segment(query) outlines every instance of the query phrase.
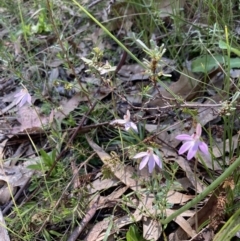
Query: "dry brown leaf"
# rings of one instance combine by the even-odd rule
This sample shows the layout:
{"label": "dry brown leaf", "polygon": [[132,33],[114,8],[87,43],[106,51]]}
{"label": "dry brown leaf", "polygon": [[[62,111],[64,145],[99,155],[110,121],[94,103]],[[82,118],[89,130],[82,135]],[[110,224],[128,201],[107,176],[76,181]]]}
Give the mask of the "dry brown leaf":
{"label": "dry brown leaf", "polygon": [[[95,225],[94,226],[88,234],[88,235],[85,239],[85,241],[90,241],[94,240],[98,241],[103,240],[105,236],[105,232],[108,228],[110,224],[111,220],[109,218],[108,219],[104,219],[104,220],[99,222]],[[115,226],[118,230],[119,229],[131,223],[140,221],[142,217],[141,210],[142,205],[138,205],[140,206],[136,208],[138,209],[131,215],[126,215],[122,217],[115,219],[113,225],[113,229],[111,230],[111,234],[117,231],[117,230],[114,229]]]}
{"label": "dry brown leaf", "polygon": [[29,81],[33,82],[31,81],[35,81],[37,80],[37,76],[39,76],[40,71],[41,73],[40,68],[42,68],[38,65],[37,64],[33,65],[31,65],[30,63],[26,65],[24,71],[22,71],[23,77],[25,80]]}
{"label": "dry brown leaf", "polygon": [[119,189],[114,191],[109,195],[105,198],[110,201],[117,199],[122,196],[124,192],[129,188],[127,187],[121,187],[123,188],[119,188]]}
{"label": "dry brown leaf", "polygon": [[[231,147],[231,151],[234,151],[238,146],[239,140],[239,136],[238,134],[233,136],[232,137],[232,142],[231,146],[229,143],[229,139],[228,138],[225,142],[225,152],[229,152],[230,145]],[[217,158],[221,157],[223,154],[223,152],[224,142],[220,142],[222,143],[217,143],[212,149],[213,155]]]}
{"label": "dry brown leaf", "polygon": [[[220,106],[218,107],[213,107],[215,108],[207,107],[199,107],[197,108],[198,112],[197,118],[198,118],[200,124],[203,126],[209,122],[217,118],[219,115]],[[207,104],[210,102],[207,102],[203,104]],[[210,103],[212,103],[211,101]]]}
{"label": "dry brown leaf", "polygon": [[11,199],[12,195],[14,196],[17,190],[17,187],[13,187],[10,183],[9,185],[5,184],[3,186],[1,183],[0,194],[0,204],[2,205],[6,205]]}
{"label": "dry brown leaf", "polygon": [[[200,90],[200,87],[199,87],[201,83],[202,82],[195,78],[194,74],[187,70],[188,69],[183,69],[180,77],[178,81],[170,85],[168,88],[171,92],[178,96],[179,96],[185,100],[190,100],[198,94]],[[166,103],[163,98],[156,98],[148,103],[148,107],[161,107],[165,105],[166,105]],[[168,98],[174,98],[174,96],[168,91],[164,89],[160,90],[162,96]]]}
{"label": "dry brown leaf", "polygon": [[128,65],[123,65],[119,71],[118,70],[118,75],[119,75],[121,80],[123,79],[125,81],[144,80],[148,80],[149,78],[149,74],[144,74],[145,70],[143,67],[138,64],[130,64]]}
{"label": "dry brown leaf", "polygon": [[40,109],[37,107],[33,107],[25,105],[18,109],[17,118],[18,122],[22,125],[18,126],[15,126],[13,129],[13,133],[17,133],[21,132],[26,131],[29,133],[31,133],[37,131],[41,131],[44,125],[50,124],[49,123],[49,117],[43,116],[40,113]]}
{"label": "dry brown leaf", "polygon": [[[112,193],[109,195],[105,197],[100,196],[99,202],[99,206],[98,209],[113,207],[115,207],[115,205],[122,201],[118,198],[129,188],[127,187],[123,187],[116,191],[116,190]],[[135,200],[131,200],[131,203],[128,202],[124,203],[126,205],[130,207],[135,208],[137,203]]]}
{"label": "dry brown leaf", "polygon": [[[169,88],[173,93],[185,99],[185,100],[189,100],[193,98],[199,92],[200,88],[199,86],[201,81],[197,80],[195,75],[188,70],[187,69],[183,69],[183,70],[180,77],[178,81],[170,85]],[[161,92],[164,97],[167,97],[172,98],[172,96],[169,92],[165,90],[166,91]]]}
{"label": "dry brown leaf", "polygon": [[197,241],[201,240],[208,241],[212,241],[214,237],[214,231],[208,228],[205,228],[203,229],[191,239],[188,241]]}
{"label": "dry brown leaf", "polygon": [[182,188],[186,191],[190,189],[187,188],[190,188],[192,185],[188,178],[186,177],[182,177],[184,178],[178,178],[177,181],[181,184]]}
{"label": "dry brown leaf", "polygon": [[155,133],[159,128],[159,126],[154,124],[145,124],[145,126],[144,126],[146,130],[150,133]]}
{"label": "dry brown leaf", "polygon": [[[141,202],[143,206],[146,211],[146,214],[145,212],[144,216],[151,217],[154,215],[157,215],[162,214],[160,210],[156,210],[153,203],[154,199],[154,195],[152,194],[150,195],[142,195],[140,202]],[[186,210],[188,211],[184,212],[177,217],[191,217],[196,213],[190,210]],[[167,216],[171,215],[174,211],[170,209],[167,209],[163,211],[166,213],[163,213]]]}
{"label": "dry brown leaf", "polygon": [[132,178],[132,176],[135,170],[132,167],[123,165],[123,163],[117,157],[112,157],[107,153],[99,146],[96,144],[86,135],[86,138],[89,144],[98,155],[104,164],[109,167],[114,175],[123,183],[128,187],[129,187],[133,190],[137,190],[140,186],[140,185],[137,181]]}
{"label": "dry brown leaf", "polygon": [[88,186],[88,193],[91,194],[95,193],[96,192],[101,190],[105,190],[111,187],[117,186],[119,184],[119,180],[115,178],[109,179],[101,179],[99,176],[99,178],[95,180],[89,185]]}
{"label": "dry brown leaf", "polygon": [[7,229],[6,224],[4,218],[2,214],[2,212],[0,209],[0,233],[1,241],[10,241],[10,240]]}
{"label": "dry brown leaf", "polygon": [[74,110],[78,106],[81,101],[87,101],[86,96],[82,96],[81,94],[77,93],[71,99],[67,100],[65,99],[60,102],[61,108],[61,110],[55,111],[54,118],[60,121],[61,122],[64,118],[68,116],[70,112]]}
{"label": "dry brown leaf", "polygon": [[[188,224],[192,227],[196,226],[195,225],[196,219],[197,217],[198,223],[199,227],[200,226],[207,221],[214,210],[213,207],[216,206],[218,196],[221,191],[221,188],[217,188],[219,189],[216,189],[208,200],[202,208],[190,218],[187,221]],[[180,239],[186,239],[187,237],[185,231],[180,228],[179,227],[176,231],[177,234]]]}
{"label": "dry brown leaf", "polygon": [[73,186],[73,188],[74,190],[79,188],[81,187],[81,183],[79,177],[79,170],[76,164],[75,159],[74,161],[71,157],[70,160],[71,166],[73,177],[73,182],[72,180]]}
{"label": "dry brown leaf", "polygon": [[13,167],[7,166],[1,166],[0,169],[0,180],[1,180],[8,183],[14,187],[21,186],[25,184],[25,180],[30,176],[31,176],[34,171],[24,167],[18,166],[11,166]]}
{"label": "dry brown leaf", "polygon": [[4,155],[4,151],[6,144],[7,143],[9,139],[13,137],[13,135],[11,135],[7,136],[7,140],[6,138],[2,143],[1,141],[0,150],[0,160],[3,160]]}
{"label": "dry brown leaf", "polygon": [[175,191],[169,191],[167,195],[167,199],[168,203],[175,204],[179,204],[181,205],[188,201],[193,199],[196,196],[183,194],[182,193]]}
{"label": "dry brown leaf", "polygon": [[222,168],[219,163],[213,160],[212,159],[210,155],[206,155],[201,152],[199,152],[198,155],[202,157],[201,158],[204,162],[203,164],[209,169],[217,171],[222,170]]}
{"label": "dry brown leaf", "polygon": [[[178,237],[176,233],[171,233],[168,238],[169,241],[183,241],[183,240],[181,240]],[[184,241],[185,241],[185,240]]]}
{"label": "dry brown leaf", "polygon": [[[90,202],[92,203],[96,202],[98,199],[98,205],[97,209],[98,209],[115,206],[117,204],[113,201],[120,201],[115,199],[119,198],[128,188],[126,186],[115,191],[106,197],[98,196],[100,195],[95,196],[93,200]],[[109,224],[109,220],[108,219],[104,219],[103,221],[97,223],[92,229],[85,240],[96,240],[96,239],[100,234],[102,231],[107,230]]]}
{"label": "dry brown leaf", "polygon": [[97,210],[99,200],[99,196],[100,195],[96,196],[94,200],[93,200],[89,203],[87,211],[84,217],[80,223],[74,230],[68,239],[68,241],[75,241],[86,226],[95,214]]}
{"label": "dry brown leaf", "polygon": [[17,187],[24,186],[31,176],[33,175],[34,171],[24,167],[16,166],[11,166],[13,167],[7,166],[1,166],[0,169],[0,183],[2,184],[0,190],[0,203],[3,205],[7,203],[15,193],[17,189]]}
{"label": "dry brown leaf", "polygon": [[[183,217],[179,216],[173,220],[187,233],[190,237],[194,237],[196,235],[196,231],[192,229],[191,225],[190,225]],[[166,210],[167,216],[169,216],[175,212],[172,210],[168,209]]]}
{"label": "dry brown leaf", "polygon": [[[153,203],[154,197],[153,195],[150,195],[146,196],[142,196],[141,202],[142,204],[142,206],[146,211],[143,216],[150,217],[158,215],[162,215],[161,211],[160,210],[156,210]],[[185,212],[183,213],[177,217],[176,217],[174,221],[183,228],[190,237],[193,237],[196,233],[189,224],[183,217],[186,215],[192,214],[193,213],[186,212],[186,214],[185,213]],[[165,209],[167,210],[164,210],[164,213],[167,217],[174,213],[174,211],[169,209]]]}
{"label": "dry brown leaf", "polygon": [[64,60],[62,59],[58,59],[56,58],[52,60],[47,62],[46,64],[47,66],[52,68],[56,68],[63,64],[64,64]]}
{"label": "dry brown leaf", "polygon": [[[142,218],[143,214],[142,216],[141,206],[140,208],[141,205],[139,205],[134,213],[130,215],[126,215],[122,217],[118,218],[113,221],[113,227],[111,231],[111,235],[112,234],[119,231],[119,229],[123,227],[132,223],[139,222]],[[96,241],[100,241],[104,239],[105,235],[105,232],[103,232],[97,237]],[[107,229],[110,223],[110,219],[107,227]],[[91,241],[94,240],[96,239],[92,239]],[[90,238],[89,240],[90,241]]]}
{"label": "dry brown leaf", "polygon": [[[208,74],[207,79],[204,75],[202,78],[196,77],[196,75],[190,71],[188,69],[184,68],[181,73],[181,75],[178,81],[170,85],[166,91],[166,89],[160,90],[162,96],[167,98],[168,99],[170,98],[175,99],[174,95],[172,94],[179,96],[184,100],[186,101],[190,101],[194,98],[200,95],[201,97],[202,93],[201,90],[209,81],[214,76],[222,70],[219,68],[214,70]],[[166,101],[162,98],[159,97],[149,102],[148,107],[161,107],[166,106]],[[156,93],[158,97],[159,96],[157,91]],[[153,111],[149,111],[153,113],[155,112]]]}
{"label": "dry brown leaf", "polygon": [[191,168],[189,164],[189,161],[185,160],[183,157],[179,156],[177,158],[173,160],[173,161],[177,162],[180,167],[185,171],[186,175],[187,176],[189,180],[196,189],[198,193],[201,193],[203,191],[203,187],[201,183],[200,183],[197,178],[197,187],[195,187],[196,183],[195,177],[197,176],[193,173]]}
{"label": "dry brown leaf", "polygon": [[85,241],[90,241],[97,240],[98,236],[105,230],[108,228],[109,224],[109,219],[105,219],[95,224],[94,226],[90,231],[85,239]]}
{"label": "dry brown leaf", "polygon": [[80,102],[96,99],[101,99],[107,96],[112,90],[112,89],[102,86],[101,85],[101,90],[97,91],[97,95],[95,92],[89,94],[89,99],[85,94],[81,93],[77,93],[70,99],[69,100],[65,99],[60,102],[61,108],[61,110],[55,110],[54,118],[60,121],[61,121],[66,117],[68,116],[70,112],[74,110],[78,106]]}
{"label": "dry brown leaf", "polygon": [[161,223],[156,220],[154,220],[151,218],[147,217],[143,217],[143,237],[147,240],[158,240],[162,233],[162,227]]}

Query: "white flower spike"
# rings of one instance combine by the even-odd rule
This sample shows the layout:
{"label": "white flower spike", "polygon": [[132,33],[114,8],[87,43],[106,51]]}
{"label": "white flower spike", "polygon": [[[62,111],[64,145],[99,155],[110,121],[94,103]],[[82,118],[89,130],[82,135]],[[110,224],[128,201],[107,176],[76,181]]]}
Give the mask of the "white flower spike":
{"label": "white flower spike", "polygon": [[124,114],[124,118],[122,119],[117,119],[113,121],[110,122],[111,125],[117,124],[122,125],[124,125],[126,131],[130,131],[128,130],[132,129],[136,132],[138,133],[138,131],[137,127],[135,123],[131,122],[130,115],[130,113],[128,109],[125,116]]}

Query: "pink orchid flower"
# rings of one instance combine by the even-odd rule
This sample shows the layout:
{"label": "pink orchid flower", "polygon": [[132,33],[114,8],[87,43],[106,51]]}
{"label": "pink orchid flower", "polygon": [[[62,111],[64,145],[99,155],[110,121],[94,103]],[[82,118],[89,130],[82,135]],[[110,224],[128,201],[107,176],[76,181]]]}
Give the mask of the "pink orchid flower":
{"label": "pink orchid flower", "polygon": [[21,89],[18,93],[14,95],[15,101],[15,103],[19,105],[19,107],[22,107],[25,103],[29,103],[31,106],[31,96],[28,91],[27,89]]}
{"label": "pink orchid flower", "polygon": [[161,169],[162,167],[162,162],[159,157],[155,154],[153,153],[153,149],[151,148],[147,148],[149,149],[145,152],[141,152],[137,154],[133,157],[135,159],[142,158],[142,160],[140,164],[139,169],[142,170],[146,165],[148,162],[148,168],[150,173],[152,173],[154,168],[155,168],[156,163]]}
{"label": "pink orchid flower", "polygon": [[196,132],[190,136],[191,135],[186,134],[182,134],[175,137],[177,139],[185,142],[181,147],[179,150],[179,156],[187,151],[188,151],[187,158],[189,160],[193,158],[196,154],[198,150],[199,150],[204,153],[204,154],[209,155],[208,147],[206,143],[200,140],[202,129],[201,125],[198,123],[196,128]]}
{"label": "pink orchid flower", "polygon": [[137,127],[135,123],[131,122],[130,115],[130,113],[128,109],[125,116],[124,114],[124,118],[122,119],[117,119],[113,121],[110,122],[111,125],[117,124],[122,125],[124,125],[126,131],[130,131],[128,130],[132,129],[136,132],[138,132],[138,131]]}

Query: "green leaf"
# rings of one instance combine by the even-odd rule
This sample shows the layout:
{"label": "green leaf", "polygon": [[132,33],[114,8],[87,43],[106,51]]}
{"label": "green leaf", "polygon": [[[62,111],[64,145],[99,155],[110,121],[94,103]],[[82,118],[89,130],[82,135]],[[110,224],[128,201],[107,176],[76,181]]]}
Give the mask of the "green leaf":
{"label": "green leaf", "polygon": [[227,43],[221,40],[219,42],[219,48],[222,49],[228,49],[228,47]]}
{"label": "green leaf", "polygon": [[56,149],[54,149],[51,154],[51,158],[52,164],[53,164],[56,158]]}
{"label": "green leaf", "polygon": [[140,233],[139,233],[137,228],[136,225],[131,225],[129,228],[129,229],[126,235],[126,240],[129,241],[145,241],[145,240]]}
{"label": "green leaf", "polygon": [[235,236],[237,231],[239,231],[240,227],[240,209],[239,209],[235,211],[235,212],[228,220],[221,229],[215,236],[213,240],[214,241],[221,241],[230,240]]}
{"label": "green leaf", "polygon": [[41,167],[40,163],[38,164],[28,165],[27,167],[33,170],[42,171],[42,167]]}
{"label": "green leaf", "polygon": [[219,42],[219,48],[222,49],[230,49],[230,51],[234,53],[240,57],[240,51],[237,49],[230,46],[225,42],[221,40]]}
{"label": "green leaf", "polygon": [[238,58],[230,58],[230,68],[239,68],[240,66],[240,58],[236,57]]}
{"label": "green leaf", "polygon": [[43,162],[46,166],[51,167],[53,162],[51,157],[42,149],[41,148],[40,153],[42,157]]}
{"label": "green leaf", "polygon": [[[228,56],[224,55],[204,55],[193,60],[191,66],[191,68],[192,72],[199,73],[208,73],[212,70],[216,69],[219,65],[219,64],[225,68],[228,64]],[[236,57],[238,58],[230,58],[229,64],[230,62],[230,68],[239,68],[240,66],[240,58]]]}
{"label": "green leaf", "polygon": [[107,229],[104,237],[103,241],[107,241],[108,237],[110,236],[110,232],[113,226],[113,217],[110,217],[110,221]]}
{"label": "green leaf", "polygon": [[61,237],[62,235],[62,234],[53,230],[50,230],[49,233],[57,237]]}
{"label": "green leaf", "polygon": [[207,73],[214,69],[215,68],[217,68],[220,63],[221,65],[225,62],[224,59],[227,56],[217,55],[212,55],[214,56],[209,55],[205,55],[200,57],[199,57],[193,60],[191,66],[192,73],[193,72],[198,72]]}

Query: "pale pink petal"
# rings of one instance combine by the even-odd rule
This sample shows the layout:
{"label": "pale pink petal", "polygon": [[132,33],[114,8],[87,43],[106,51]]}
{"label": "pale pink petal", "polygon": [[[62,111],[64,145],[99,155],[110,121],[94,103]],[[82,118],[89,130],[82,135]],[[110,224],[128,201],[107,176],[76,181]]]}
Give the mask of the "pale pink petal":
{"label": "pale pink petal", "polygon": [[125,123],[124,127],[125,125],[125,130],[128,131],[131,127],[131,126],[130,122],[129,122]]}
{"label": "pale pink petal", "polygon": [[31,106],[31,95],[29,93],[27,100],[27,101]]}
{"label": "pale pink petal", "polygon": [[153,155],[150,155],[148,163],[149,172],[152,173],[155,166],[155,161],[153,157]]}
{"label": "pale pink petal", "polygon": [[124,127],[125,125],[125,129],[127,132],[130,128],[137,132],[138,132],[137,126],[132,122],[129,122],[125,123]]}
{"label": "pale pink petal", "polygon": [[179,156],[180,155],[184,153],[188,150],[194,145],[194,141],[188,141],[184,143],[179,150],[178,154],[179,152]]}
{"label": "pale pink petal", "polygon": [[19,107],[22,107],[27,101],[31,106],[31,96],[28,92],[27,89],[23,89],[21,90],[16,94],[14,96],[15,100],[15,104],[19,104]]}
{"label": "pale pink petal", "polygon": [[138,129],[135,123],[131,122],[130,121],[130,126],[134,131],[138,133]]}
{"label": "pale pink petal", "polygon": [[23,97],[20,102],[19,105],[19,107],[22,107],[25,103],[26,102],[24,97]]}
{"label": "pale pink petal", "polygon": [[130,113],[128,109],[125,116],[124,114],[124,120],[127,122],[131,121],[130,120]]}
{"label": "pale pink petal", "polygon": [[205,142],[200,142],[199,144],[199,148],[204,154],[209,155],[208,147]]}
{"label": "pale pink petal", "polygon": [[147,152],[141,152],[137,154],[132,158],[136,159],[141,158],[150,154]]}
{"label": "pale pink petal", "polygon": [[23,96],[22,95],[22,91],[19,92],[13,96],[16,98]]}
{"label": "pale pink petal", "polygon": [[22,107],[28,100],[28,96],[26,95],[24,95],[21,100],[21,101],[19,105],[19,107]]}
{"label": "pale pink petal", "polygon": [[193,140],[193,137],[189,135],[185,134],[179,134],[181,135],[177,135],[175,138],[179,140],[189,141]]}
{"label": "pale pink petal", "polygon": [[192,145],[189,149],[187,156],[187,159],[190,160],[195,156],[198,149],[198,144],[199,146],[198,142],[195,142],[194,145]]}
{"label": "pale pink petal", "polygon": [[196,129],[196,134],[199,138],[200,137],[202,132],[202,128],[200,124],[198,122]]}
{"label": "pale pink petal", "polygon": [[156,164],[162,169],[162,163],[160,159],[157,155],[153,154],[153,157]]}
{"label": "pale pink petal", "polygon": [[140,170],[141,170],[145,167],[149,160],[149,155],[148,155],[144,157],[143,158],[140,164],[139,169]]}
{"label": "pale pink petal", "polygon": [[121,119],[117,119],[115,120],[110,122],[110,125],[117,124],[118,124],[122,125],[126,123],[126,121]]}

